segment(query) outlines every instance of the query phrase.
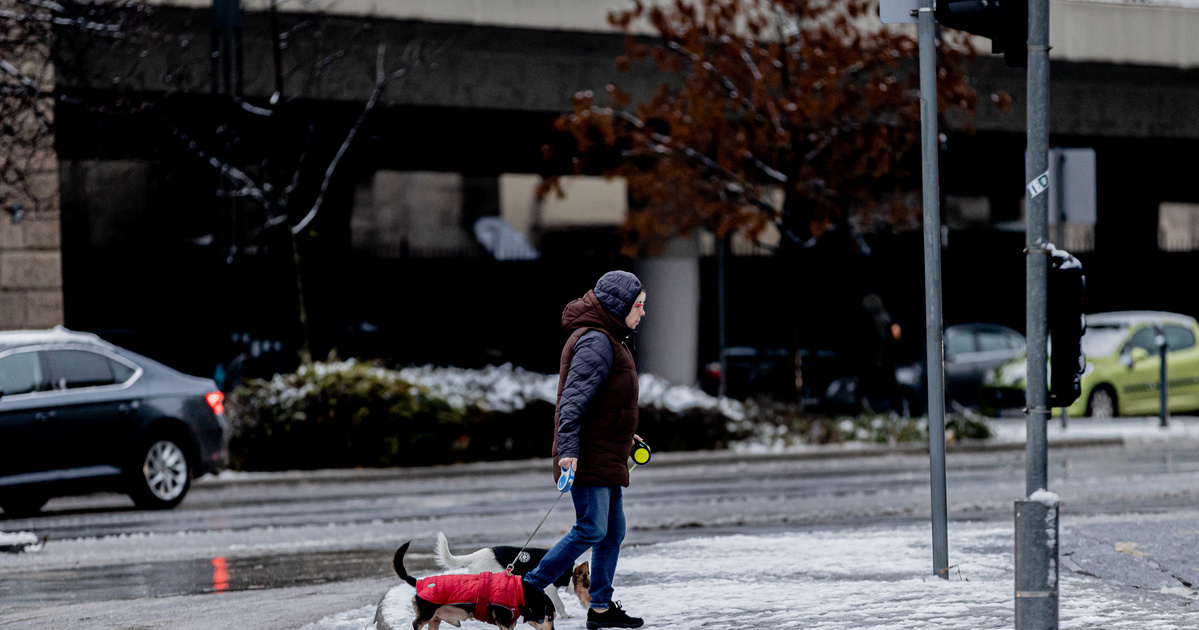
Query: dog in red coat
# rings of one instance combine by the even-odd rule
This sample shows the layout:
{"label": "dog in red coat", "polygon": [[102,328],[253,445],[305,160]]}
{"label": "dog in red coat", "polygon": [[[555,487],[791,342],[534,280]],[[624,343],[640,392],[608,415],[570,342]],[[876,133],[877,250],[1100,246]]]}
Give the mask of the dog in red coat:
{"label": "dog in red coat", "polygon": [[432,630],[438,630],[443,621],[457,627],[464,620],[472,617],[507,630],[513,630],[521,618],[538,630],[554,630],[554,604],[543,590],[524,583],[521,577],[504,573],[461,574],[433,576],[417,579],[409,575],[403,565],[403,558],[411,543],[406,541],[396,552],[393,559],[393,568],[398,576],[417,590],[412,602],[416,617],[413,622],[413,630],[419,630],[426,625]]}

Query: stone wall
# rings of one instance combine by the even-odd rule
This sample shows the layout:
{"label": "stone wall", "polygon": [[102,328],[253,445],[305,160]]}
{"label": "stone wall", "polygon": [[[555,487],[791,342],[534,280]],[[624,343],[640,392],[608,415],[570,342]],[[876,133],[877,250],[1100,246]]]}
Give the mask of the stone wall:
{"label": "stone wall", "polygon": [[0,329],[48,328],[63,323],[63,303],[60,226],[58,210],[42,210],[26,213],[21,223],[13,223],[7,215],[0,215]]}

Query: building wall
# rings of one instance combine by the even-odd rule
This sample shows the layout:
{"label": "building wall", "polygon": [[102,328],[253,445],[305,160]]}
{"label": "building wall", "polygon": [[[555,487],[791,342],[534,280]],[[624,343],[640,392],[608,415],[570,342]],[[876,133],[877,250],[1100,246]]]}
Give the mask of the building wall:
{"label": "building wall", "polygon": [[[53,135],[43,131],[43,124],[53,124],[53,112],[45,111],[46,120],[35,116],[32,108],[51,108],[53,104],[47,96],[27,101],[27,106],[16,108],[16,116],[7,116],[0,160],[21,164],[22,181],[0,181],[0,198],[7,212],[0,214],[0,329],[46,328],[63,323],[61,240],[59,224],[58,162]],[[32,46],[24,49],[27,59],[6,60],[44,93],[53,92],[55,79],[53,65]],[[9,105],[25,97],[6,94],[0,98],[14,99]],[[4,9],[10,0],[3,0],[0,7]],[[15,27],[16,36],[20,36],[20,27]],[[13,37],[14,33],[2,33],[6,37]]]}
{"label": "building wall", "polygon": [[[544,168],[540,151],[553,116],[567,107],[571,93],[617,81],[635,95],[648,92],[658,79],[647,74],[618,75],[612,60],[623,48],[621,36],[602,32],[575,32],[513,22],[499,24],[482,20],[431,22],[400,14],[393,20],[379,19],[365,32],[359,17],[312,17],[317,26],[299,30],[286,55],[289,72],[286,96],[303,99],[292,107],[320,106],[322,129],[353,121],[373,86],[371,69],[380,42],[397,56],[408,42],[421,39],[436,50],[435,66],[420,68],[390,89],[372,119],[371,131],[348,155],[343,172],[367,176],[380,170],[461,172],[467,179],[497,177],[504,173],[536,173]],[[591,234],[556,249],[571,254],[537,263],[504,265],[484,260],[356,260],[348,275],[330,263],[328,281],[306,283],[311,308],[322,290],[329,297],[332,346],[352,347],[336,338],[348,325],[394,331],[394,357],[417,361],[552,363],[558,349],[556,313],[567,300],[583,293],[599,274],[622,262],[591,255],[575,244],[595,241]],[[1148,158],[1154,138],[1175,138],[1185,150],[1199,138],[1199,119],[1189,115],[1190,104],[1199,101],[1197,71],[1176,67],[1124,66],[1094,58],[1074,61],[1055,56],[1051,99],[1053,132],[1083,146],[1093,137],[1136,139],[1100,153],[1100,170],[1137,165],[1150,172],[1169,160],[1165,153]],[[1013,207],[1022,194],[1024,71],[1004,68],[1000,59],[981,58],[970,72],[984,106],[971,125],[982,133],[975,137],[952,132],[942,162],[944,187],[972,195],[988,195]],[[73,93],[90,93],[82,88],[110,89],[112,77],[122,77],[122,88],[152,96],[168,91],[178,101],[208,93],[206,10],[163,12],[173,26],[161,30],[192,34],[190,47],[173,40],[143,56],[135,45],[125,56],[97,57],[86,76],[70,78],[64,85]],[[696,324],[692,309],[700,293],[693,258],[672,272],[674,262],[649,263],[643,268],[652,306],[640,340],[639,362],[651,372],[677,370],[676,382],[690,380],[683,367],[714,355],[693,350],[696,336],[712,336],[713,326]],[[879,275],[877,269],[858,270],[837,257],[827,272],[781,277],[774,260],[754,260],[751,277],[762,275],[771,299],[811,302],[832,324],[859,301],[860,284]],[[1020,292],[1023,260],[994,257],[981,257],[978,276],[987,279],[1014,269],[1000,290],[974,277],[958,286],[986,293],[967,300],[947,290],[947,321],[995,316],[1004,308],[1021,322]],[[1141,221],[1143,204],[1151,213],[1157,201],[1137,190],[1103,195],[1099,219],[1112,227],[1098,233],[1100,255],[1120,256],[1124,272],[1152,267],[1119,255],[1123,245],[1103,246],[1107,234],[1137,236],[1149,229],[1147,243],[1156,243],[1155,221]],[[730,344],[777,345],[777,332],[799,324],[782,321],[763,322],[759,309],[775,316],[804,309],[762,308],[759,295],[730,296],[730,323]],[[85,320],[96,322],[103,315],[118,323],[93,276],[98,234],[71,230],[69,246],[87,244],[70,253],[77,275],[68,275],[71,296],[90,292]],[[266,18],[261,13],[246,16],[246,96],[262,104],[273,90]],[[876,243],[876,260],[910,260],[888,304],[917,331],[923,310],[918,237],[909,248],[890,253]],[[538,300],[526,312],[554,316],[529,327],[519,318],[477,323],[477,304],[502,304],[514,287]],[[159,150],[159,146],[132,150],[132,134],[114,135],[107,145],[62,138],[63,153],[64,159]],[[294,276],[244,273],[250,291],[237,292],[218,284],[233,308],[249,312],[243,294],[294,283]],[[353,42],[331,72],[316,76],[302,65],[314,55],[344,41]],[[436,318],[417,318],[426,312],[395,301],[397,296],[430,294],[451,287],[455,294],[441,298]],[[353,185],[334,183],[331,192],[341,191],[346,203],[329,203],[318,226],[337,230],[335,216],[353,206]],[[81,192],[70,214],[90,224],[103,205]],[[1016,98],[1011,113],[1002,114],[985,105],[995,91],[1007,91]],[[361,180],[360,198],[375,204],[394,195]],[[197,277],[215,268],[211,261],[197,257],[188,268]],[[197,130],[205,128],[194,111],[178,118]],[[979,252],[978,247],[963,247],[955,235],[948,251]],[[1115,296],[1121,291],[1097,283],[1097,296]],[[1166,180],[1146,171],[1148,185],[1154,191]],[[1175,192],[1172,201],[1195,202],[1194,192]],[[191,76],[172,76],[170,68],[191,65]],[[213,328],[212,319],[195,318],[194,328]],[[1199,308],[1199,302],[1164,305],[1183,310]],[[291,29],[303,16],[290,13],[284,26]],[[378,291],[385,283],[399,283],[397,291]],[[1106,185],[1125,181],[1115,176],[1099,178]],[[351,246],[353,227],[347,227],[347,251]],[[374,341],[360,347],[383,352]],[[819,330],[818,322],[804,322],[806,329]],[[480,349],[481,356],[467,355],[466,349]],[[690,338],[689,344],[672,343],[675,338]],[[568,290],[564,277],[578,282]],[[316,6],[302,1],[285,6]],[[285,305],[290,294],[273,301]],[[841,309],[830,296],[840,295]],[[1172,154],[1195,155],[1193,149]],[[191,307],[183,295],[178,303]],[[965,147],[969,155],[955,157]]]}
{"label": "building wall", "polygon": [[[1050,59],[1164,66],[1184,68],[1199,66],[1199,40],[1192,35],[1199,29],[1199,6],[1185,0],[1110,1],[1050,0]],[[632,8],[632,0],[418,0],[302,0],[278,4],[279,11],[286,14],[327,14],[372,18],[591,33],[612,33],[615,29],[607,22],[610,12]],[[207,9],[212,0],[151,0],[152,4],[168,7]],[[873,16],[866,16],[865,25],[915,33],[915,25],[883,25]],[[241,0],[246,12],[262,12],[270,9],[271,0]],[[635,25],[638,34],[653,34],[642,20]],[[978,50],[990,50],[986,38],[977,38]],[[671,0],[642,0],[645,5],[669,4]]]}
{"label": "building wall", "polygon": [[0,329],[10,330],[17,329],[47,328],[63,323],[63,300],[59,218],[57,210],[42,210],[26,214],[21,223],[14,223],[5,216],[0,216]]}

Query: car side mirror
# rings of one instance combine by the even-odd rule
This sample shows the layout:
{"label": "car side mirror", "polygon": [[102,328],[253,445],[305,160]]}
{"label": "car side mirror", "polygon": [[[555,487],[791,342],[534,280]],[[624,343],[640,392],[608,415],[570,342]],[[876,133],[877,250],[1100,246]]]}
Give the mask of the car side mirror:
{"label": "car side mirror", "polygon": [[1128,367],[1132,367],[1137,363],[1149,358],[1149,354],[1147,350],[1141,347],[1137,347],[1132,349],[1129,356]]}

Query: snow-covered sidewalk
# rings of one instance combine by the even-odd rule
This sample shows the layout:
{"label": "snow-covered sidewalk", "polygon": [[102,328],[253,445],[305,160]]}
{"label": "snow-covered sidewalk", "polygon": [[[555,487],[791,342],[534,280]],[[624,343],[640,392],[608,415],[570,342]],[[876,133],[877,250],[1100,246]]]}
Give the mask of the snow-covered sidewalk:
{"label": "snow-covered sidewalk", "polygon": [[[1068,418],[1064,429],[1059,417],[1055,416],[1047,425],[1047,436],[1051,443],[1055,441],[1119,438],[1127,442],[1150,442],[1179,440],[1199,440],[1199,417],[1189,416],[1179,416],[1169,418],[1167,427],[1161,427],[1159,417],[1097,419],[1087,418]],[[1027,423],[1023,418],[988,418],[987,422],[993,433],[992,442],[1025,442]]]}
{"label": "snow-covered sidewalk", "polygon": [[[1013,528],[991,524],[953,523],[950,534],[951,577],[947,581],[931,576],[931,534],[928,525],[851,529],[754,536],[703,537],[624,550],[617,578],[616,596],[630,613],[646,618],[646,627],[685,630],[715,627],[836,629],[845,628],[912,630],[1011,628],[1013,624]],[[1199,619],[1188,625],[1183,608],[1186,598],[1154,593],[1131,598],[1122,585],[1065,571],[1061,573],[1060,628],[1137,629],[1199,627]],[[307,627],[311,630],[375,628],[401,630],[412,627],[411,587],[401,583],[389,591],[376,612],[349,610]],[[564,630],[585,629],[585,613],[579,601],[563,592],[563,599],[573,617],[556,620],[555,627]],[[470,620],[463,625],[485,627]]]}

